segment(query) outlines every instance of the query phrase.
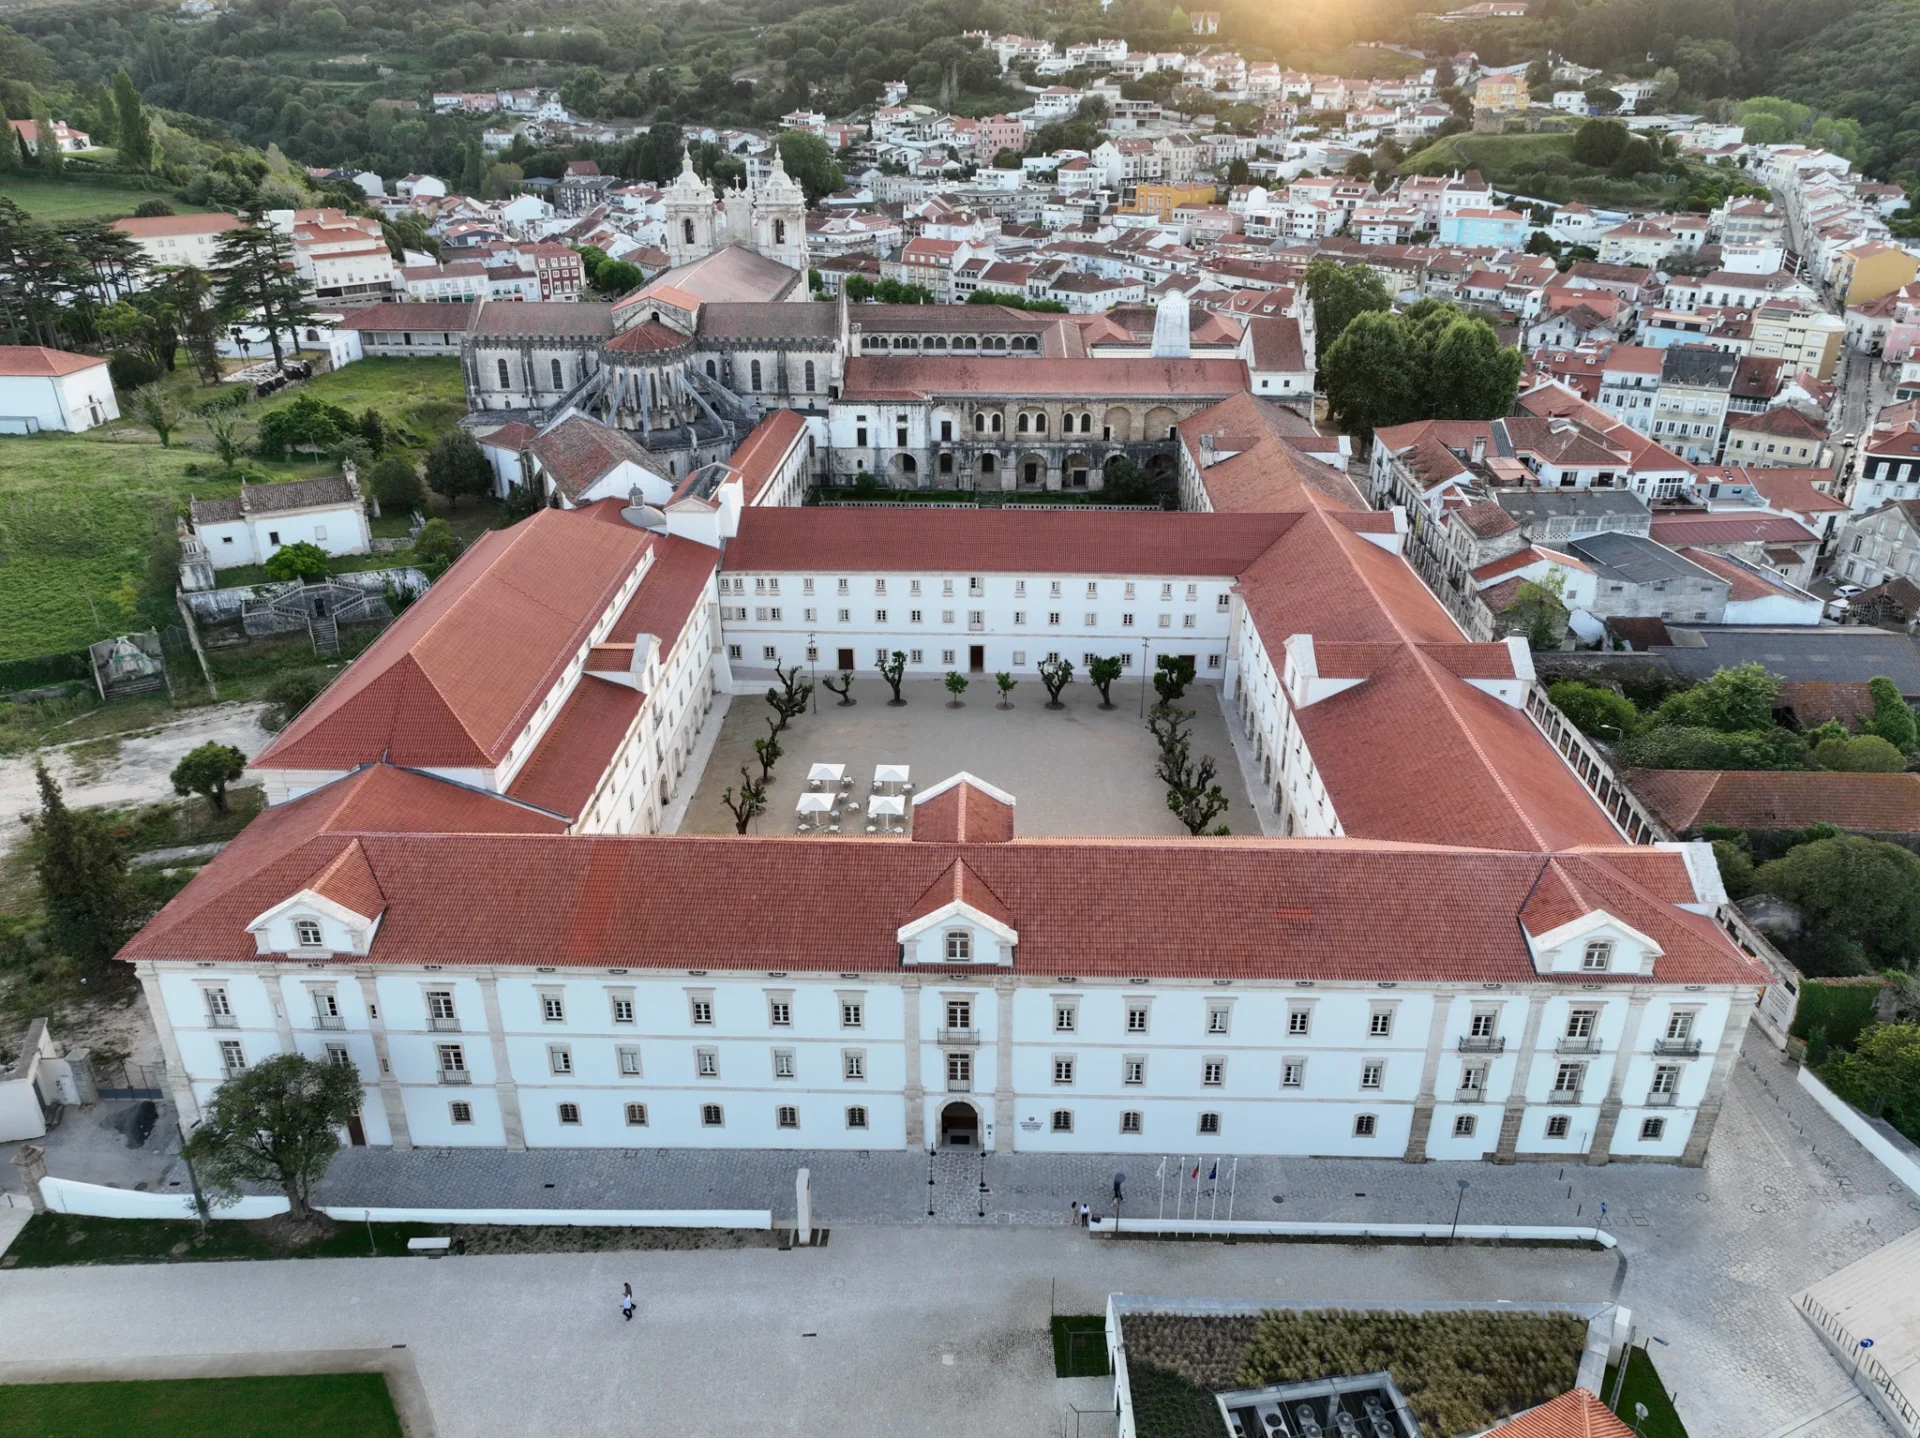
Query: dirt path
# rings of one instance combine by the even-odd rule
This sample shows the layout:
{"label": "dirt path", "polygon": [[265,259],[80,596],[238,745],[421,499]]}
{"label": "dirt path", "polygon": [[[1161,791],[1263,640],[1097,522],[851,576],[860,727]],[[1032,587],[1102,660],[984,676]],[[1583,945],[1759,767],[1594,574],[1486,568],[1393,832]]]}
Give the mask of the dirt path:
{"label": "dirt path", "polygon": [[[190,750],[209,741],[233,745],[250,757],[262,750],[270,736],[259,726],[260,703],[215,705],[166,725],[130,735],[45,746],[40,752],[71,806],[122,805],[157,801],[174,797],[169,776],[174,765]],[[10,850],[25,832],[20,816],[39,807],[33,755],[0,759],[0,855]]]}

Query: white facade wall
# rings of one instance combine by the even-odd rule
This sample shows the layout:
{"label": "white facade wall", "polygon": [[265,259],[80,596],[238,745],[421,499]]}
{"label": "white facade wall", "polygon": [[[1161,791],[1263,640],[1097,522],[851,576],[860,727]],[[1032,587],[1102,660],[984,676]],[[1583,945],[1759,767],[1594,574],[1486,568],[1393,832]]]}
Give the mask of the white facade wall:
{"label": "white facade wall", "polygon": [[841,649],[851,650],[855,670],[866,670],[895,651],[908,653],[907,674],[922,678],[952,671],[1032,673],[1050,653],[1069,660],[1084,683],[1086,654],[1121,656],[1130,675],[1152,672],[1160,655],[1193,655],[1198,680],[1218,683],[1224,672],[1230,626],[1232,576],[1122,578],[1118,576],[985,573],[756,574],[730,571],[721,575],[721,617],[728,662],[736,672],[769,673],[776,663],[838,666]]}
{"label": "white facade wall", "polygon": [[[974,1108],[984,1141],[996,1151],[1403,1156],[1412,1142],[1432,1158],[1479,1159],[1496,1152],[1504,1118],[1517,1115],[1516,1157],[1586,1156],[1611,1107],[1619,1116],[1606,1147],[1610,1157],[1676,1159],[1684,1150],[1724,1041],[1736,1043],[1750,995],[1639,984],[1569,990],[1567,986],[1072,980],[933,972],[822,974],[541,969],[316,969],[264,960],[257,965],[155,966],[152,974],[194,1101],[203,1105],[226,1075],[221,1043],[237,1044],[247,1065],[284,1050],[327,1059],[330,1044],[368,1078],[362,1124],[369,1143],[493,1147],[917,1148],[940,1131],[940,1110],[959,1101]],[[1655,1054],[1675,1010],[1688,1010],[1698,1055]],[[219,990],[232,1025],[210,1024],[208,990]],[[431,1018],[429,993],[450,995],[451,1017]],[[1563,1065],[1579,1065],[1576,1088],[1556,1092]],[[967,1004],[965,1029],[946,1023],[954,1001]],[[949,1078],[953,1055],[966,1058],[965,1078]],[[442,1062],[442,1046],[458,1046],[459,1067]],[[645,1123],[629,1122],[628,1104],[645,1105]],[[1661,1120],[1658,1136],[1641,1137],[1646,1118]],[[848,1109],[864,1109],[865,1127],[850,1127]]]}
{"label": "white facade wall", "polygon": [[263,563],[282,547],[296,543],[313,543],[331,556],[371,553],[371,534],[363,509],[347,506],[268,513],[229,522],[204,524],[196,529],[216,570]]}
{"label": "white facade wall", "polygon": [[80,432],[121,417],[106,362],[101,362],[73,373],[56,376],[0,376],[0,434],[21,434],[48,431]]}

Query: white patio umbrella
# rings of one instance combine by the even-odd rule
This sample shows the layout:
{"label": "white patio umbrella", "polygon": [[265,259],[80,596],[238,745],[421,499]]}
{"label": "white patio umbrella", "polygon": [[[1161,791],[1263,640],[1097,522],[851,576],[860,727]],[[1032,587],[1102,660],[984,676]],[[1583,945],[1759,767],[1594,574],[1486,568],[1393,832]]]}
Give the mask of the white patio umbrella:
{"label": "white patio umbrella", "polygon": [[878,764],[875,770],[875,782],[883,784],[904,784],[910,779],[910,766],[903,764]]}
{"label": "white patio umbrella", "polygon": [[824,793],[805,792],[799,795],[796,807],[798,813],[821,813],[831,811],[833,804],[833,797]]}
{"label": "white patio umbrella", "polygon": [[890,816],[903,816],[905,811],[905,800],[902,796],[882,795],[871,797],[868,802],[867,811],[869,817]]}
{"label": "white patio umbrella", "polygon": [[844,774],[845,766],[841,764],[817,763],[811,766],[808,776],[810,782],[823,782],[838,785]]}

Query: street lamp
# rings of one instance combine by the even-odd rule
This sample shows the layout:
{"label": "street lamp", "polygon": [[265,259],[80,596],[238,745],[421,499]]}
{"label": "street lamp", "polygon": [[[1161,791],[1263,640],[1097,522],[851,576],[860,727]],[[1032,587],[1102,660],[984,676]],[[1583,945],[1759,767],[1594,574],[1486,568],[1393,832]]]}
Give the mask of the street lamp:
{"label": "street lamp", "polygon": [[811,632],[807,636],[807,653],[809,665],[811,712],[817,715],[817,677],[816,673],[817,651],[816,634]]}
{"label": "street lamp", "polygon": [[1450,1242],[1455,1239],[1461,1210],[1465,1196],[1470,1187],[1470,1181],[1463,1179],[1457,1180],[1458,1193],[1456,1203],[1456,1209],[1449,1235]]}

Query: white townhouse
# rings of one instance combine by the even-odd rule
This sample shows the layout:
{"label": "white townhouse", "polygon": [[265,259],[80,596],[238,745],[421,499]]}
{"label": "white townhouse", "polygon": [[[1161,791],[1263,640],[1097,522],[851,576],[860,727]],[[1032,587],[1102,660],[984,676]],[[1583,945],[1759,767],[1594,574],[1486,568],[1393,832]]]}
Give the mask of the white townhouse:
{"label": "white townhouse", "polygon": [[80,432],[120,417],[107,361],[101,357],[30,346],[0,346],[0,434],[29,434],[45,431]]}
{"label": "white townhouse", "polygon": [[[1401,555],[1405,518],[1377,510],[1281,416],[1245,395],[1181,427],[1183,454],[1210,437],[1220,457],[1197,472],[1212,512],[830,509],[756,505],[801,437],[770,431],[735,464],[695,473],[663,507],[603,500],[486,535],[255,761],[273,804],[121,952],[145,985],[183,1119],[190,1125],[219,1083],[274,1053],[296,1051],[357,1068],[366,1098],[349,1140],[397,1147],[892,1148],[1095,1153],[1243,1153],[1545,1161],[1702,1161],[1763,975],[1720,930],[1725,896],[1707,846],[1665,843],[1597,801],[1561,749],[1523,647],[1469,642]],[[772,662],[868,666],[898,648],[916,671],[1034,669],[1045,655],[1134,654],[1189,653],[1253,755],[1266,834],[1197,839],[1020,837],[1017,799],[985,776],[954,774],[915,795],[911,838],[675,835],[658,832],[716,690],[758,691]],[[1382,743],[1419,713],[1419,745]]]}
{"label": "white townhouse", "polygon": [[263,485],[242,484],[238,497],[190,500],[189,515],[194,533],[214,571],[264,563],[284,546],[308,542],[332,556],[368,554],[372,546],[365,502],[350,462],[344,474]]}

